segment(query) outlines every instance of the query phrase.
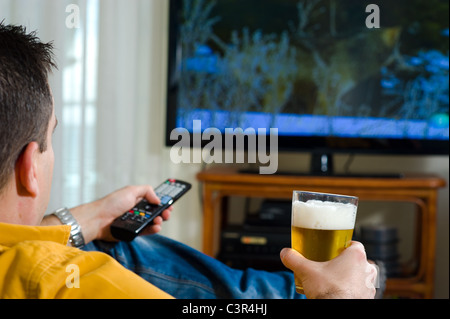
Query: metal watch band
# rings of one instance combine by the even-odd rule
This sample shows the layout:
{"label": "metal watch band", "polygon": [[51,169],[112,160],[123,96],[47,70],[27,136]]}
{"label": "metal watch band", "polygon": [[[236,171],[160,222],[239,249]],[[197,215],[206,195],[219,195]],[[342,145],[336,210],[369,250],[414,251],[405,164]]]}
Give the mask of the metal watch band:
{"label": "metal watch band", "polygon": [[71,230],[70,234],[69,241],[73,247],[82,248],[85,244],[84,238],[82,234],[82,230],[81,227],[73,216],[68,208],[61,208],[52,213],[61,221],[62,224],[71,226]]}

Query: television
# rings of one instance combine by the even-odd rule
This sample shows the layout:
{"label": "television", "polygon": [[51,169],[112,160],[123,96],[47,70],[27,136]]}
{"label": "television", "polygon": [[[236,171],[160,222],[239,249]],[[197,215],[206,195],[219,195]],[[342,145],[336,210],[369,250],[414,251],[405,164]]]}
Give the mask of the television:
{"label": "television", "polygon": [[245,134],[245,144],[235,142],[232,146],[235,150],[243,147],[245,151],[254,140],[250,134],[258,136],[257,142],[266,141],[262,151],[269,150],[271,127],[277,135],[277,147],[281,150],[312,153],[312,174],[332,174],[332,159],[334,153],[363,154],[449,155],[449,4],[447,0],[395,0],[170,0],[166,146],[205,147],[213,140],[212,132],[223,142],[214,144],[226,147],[226,130],[230,128]]}

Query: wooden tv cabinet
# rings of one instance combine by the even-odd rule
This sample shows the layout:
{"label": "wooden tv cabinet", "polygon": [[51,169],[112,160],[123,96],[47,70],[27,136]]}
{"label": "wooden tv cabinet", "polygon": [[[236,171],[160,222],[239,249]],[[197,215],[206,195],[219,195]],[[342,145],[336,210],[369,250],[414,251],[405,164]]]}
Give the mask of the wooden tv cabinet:
{"label": "wooden tv cabinet", "polygon": [[219,236],[219,230],[225,217],[222,208],[223,199],[232,196],[252,197],[282,199],[291,199],[293,190],[303,190],[351,195],[358,196],[360,200],[381,201],[397,201],[414,203],[417,207],[418,214],[415,249],[417,257],[417,271],[409,277],[388,279],[386,286],[386,295],[411,297],[416,298],[433,298],[435,262],[436,221],[438,189],[445,186],[445,180],[437,176],[429,175],[406,175],[401,178],[329,177],[282,175],[263,175],[239,173],[236,169],[228,167],[215,167],[198,173],[197,178],[203,185],[203,252],[213,257],[217,251]]}

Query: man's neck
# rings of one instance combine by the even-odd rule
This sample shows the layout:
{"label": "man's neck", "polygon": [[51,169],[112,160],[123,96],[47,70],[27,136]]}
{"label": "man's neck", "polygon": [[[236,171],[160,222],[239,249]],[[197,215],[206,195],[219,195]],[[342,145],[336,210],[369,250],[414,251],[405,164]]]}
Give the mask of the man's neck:
{"label": "man's neck", "polygon": [[35,211],[35,200],[28,196],[20,194],[21,192],[16,189],[18,189],[15,182],[11,181],[8,185],[7,184],[0,194],[0,222],[5,223],[21,225],[39,225],[40,221],[36,216]]}

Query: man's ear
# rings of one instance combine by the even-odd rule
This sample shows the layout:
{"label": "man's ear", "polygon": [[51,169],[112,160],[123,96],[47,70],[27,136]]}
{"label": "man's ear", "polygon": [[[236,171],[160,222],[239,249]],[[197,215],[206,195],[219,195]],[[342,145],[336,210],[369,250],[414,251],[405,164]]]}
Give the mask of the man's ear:
{"label": "man's ear", "polygon": [[40,152],[38,142],[30,142],[26,147],[20,156],[16,163],[16,172],[18,187],[20,187],[21,191],[27,193],[26,195],[33,197],[37,196],[39,192],[39,186],[37,177],[38,175],[38,165],[37,161],[39,152]]}

